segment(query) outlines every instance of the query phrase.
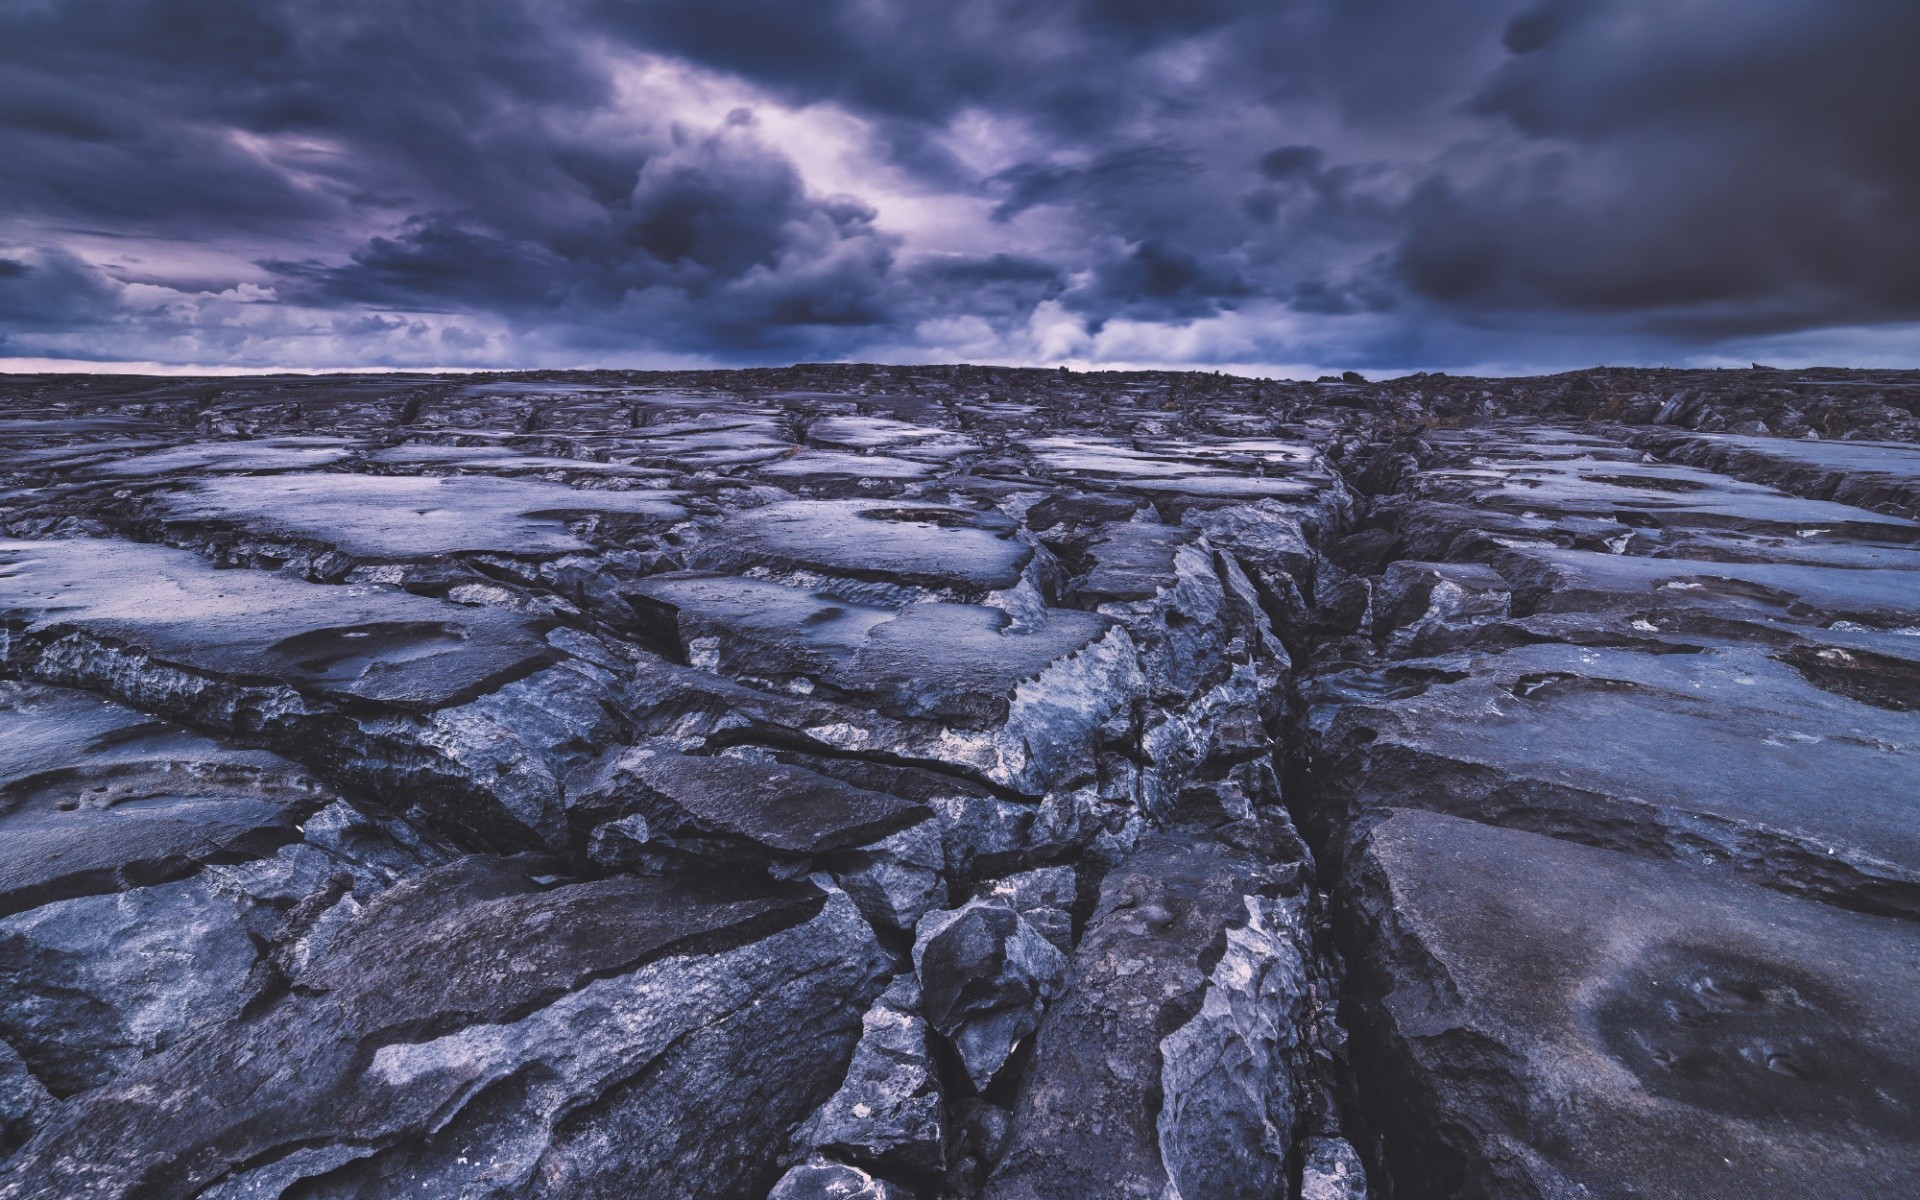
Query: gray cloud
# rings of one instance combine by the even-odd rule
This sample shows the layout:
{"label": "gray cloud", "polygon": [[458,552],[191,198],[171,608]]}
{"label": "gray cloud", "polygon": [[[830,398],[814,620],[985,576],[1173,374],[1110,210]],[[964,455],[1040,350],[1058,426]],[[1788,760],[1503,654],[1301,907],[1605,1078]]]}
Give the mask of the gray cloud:
{"label": "gray cloud", "polygon": [[[77,0],[0,12],[0,353],[430,362],[768,361],[947,348],[963,321],[969,348],[1004,357],[1037,356],[1071,322],[1078,354],[1177,353],[1212,360],[1419,366],[1716,355],[1760,338],[1920,320],[1920,80],[1904,56],[1920,39],[1920,10],[1903,0],[1542,0],[1302,0],[1298,3],[1061,0],[1024,5],[833,0],[479,0],[455,7],[418,0]],[[796,127],[827,112],[859,131],[864,158],[851,172]]]}

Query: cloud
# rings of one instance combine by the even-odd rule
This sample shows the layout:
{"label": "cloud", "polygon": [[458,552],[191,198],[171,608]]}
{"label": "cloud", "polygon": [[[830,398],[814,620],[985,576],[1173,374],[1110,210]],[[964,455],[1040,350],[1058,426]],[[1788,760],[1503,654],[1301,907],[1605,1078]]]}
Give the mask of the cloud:
{"label": "cloud", "polygon": [[1479,91],[1473,109],[1520,135],[1500,152],[1433,175],[1411,204],[1399,259],[1409,282],[1427,297],[1483,311],[1571,310],[1640,316],[1647,327],[1719,337],[1851,321],[1920,318],[1920,277],[1906,267],[1920,250],[1920,83],[1901,48],[1920,44],[1920,8],[1898,3],[1663,4],[1647,0],[1549,0],[1517,16],[1504,37],[1512,54]]}
{"label": "cloud", "polygon": [[737,113],[718,129],[697,135],[682,134],[641,161],[628,191],[598,195],[592,207],[571,209],[559,220],[540,213],[436,212],[410,218],[395,235],[374,237],[352,251],[346,263],[272,262],[272,271],[295,284],[295,297],[314,305],[360,304],[410,312],[456,312],[472,307],[557,331],[557,340],[587,348],[618,346],[640,328],[678,348],[719,353],[810,344],[796,327],[858,327],[886,320],[882,300],[892,259],[892,240],[875,228],[873,209],[852,197],[820,197],[809,192],[791,162],[763,142],[746,113]]}
{"label": "cloud", "polygon": [[419,0],[76,0],[0,11],[0,354],[295,365],[740,363],[857,356],[1173,360],[1374,367],[1712,358],[1769,337],[1848,351],[1920,315],[1920,79],[1904,59],[1920,38],[1920,10],[1906,0],[1418,0],[1148,3],[1143,0],[962,0],[937,7],[894,0],[476,0],[456,7]]}

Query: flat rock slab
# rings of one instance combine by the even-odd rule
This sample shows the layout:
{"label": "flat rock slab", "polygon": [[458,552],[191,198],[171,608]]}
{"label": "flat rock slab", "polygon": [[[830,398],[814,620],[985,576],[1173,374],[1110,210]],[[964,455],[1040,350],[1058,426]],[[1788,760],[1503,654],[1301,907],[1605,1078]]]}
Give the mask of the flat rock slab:
{"label": "flat rock slab", "polygon": [[1107,635],[1113,622],[1102,616],[1071,609],[1043,609],[1040,620],[1021,626],[1002,608],[926,601],[897,608],[842,600],[830,594],[757,579],[702,573],[656,575],[629,589],[644,625],[688,662],[734,678],[809,694],[820,684],[839,697],[869,703],[893,718],[942,720],[975,729],[1004,722],[1018,686]]}
{"label": "flat rock slab", "polygon": [[1721,562],[1678,558],[1648,558],[1582,550],[1532,547],[1512,550],[1496,559],[1494,566],[1515,585],[1516,605],[1526,604],[1539,611],[1701,609],[1720,609],[1737,618],[1797,625],[1829,625],[1842,620],[1888,630],[1920,626],[1920,555],[1906,569],[1825,567],[1796,563]]}
{"label": "flat rock slab", "polygon": [[576,489],[557,484],[476,476],[419,477],[335,473],[278,475],[265,478],[216,477],[156,498],[156,507],[172,522],[214,522],[264,537],[296,539],[323,544],[358,559],[410,560],[464,553],[546,556],[589,550],[593,545],[570,532],[568,522],[591,515],[628,517],[661,524],[682,520],[687,514],[670,494],[648,490]]}
{"label": "flat rock slab", "polygon": [[342,464],[353,456],[357,444],[333,437],[285,437],[259,440],[205,442],[128,456],[88,467],[87,474],[114,479],[152,479],[198,473],[267,473],[314,469]]}
{"label": "flat rock slab", "polygon": [[1345,899],[1364,947],[1353,997],[1367,1017],[1356,1025],[1356,1054],[1401,1196],[1735,1198],[1829,1200],[1904,1195],[1920,1166],[1920,1002],[1911,981],[1920,963],[1920,931],[1907,921],[1858,915],[1660,863],[1431,813],[1408,810],[1375,829]]}
{"label": "flat rock slab", "polygon": [[836,415],[822,417],[811,422],[807,431],[808,442],[858,451],[884,450],[893,455],[918,461],[944,462],[984,449],[980,441],[954,431],[887,418]]}
{"label": "flat rock slab", "polygon": [[1920,517],[1920,448],[1909,443],[1860,440],[1795,439],[1657,429],[1634,432],[1629,440],[1669,458],[1784,488],[1795,493],[1908,517]]}
{"label": "flat rock slab", "polygon": [[378,467],[402,470],[453,470],[491,475],[554,474],[641,480],[663,480],[672,478],[672,471],[531,452],[504,445],[450,445],[434,443],[407,443],[368,453],[363,461]]}
{"label": "flat rock slab", "polygon": [[1690,443],[1725,447],[1731,452],[1754,454],[1782,463],[1852,476],[1878,476],[1907,481],[1920,481],[1920,448],[1909,443],[1851,439],[1846,440],[1798,439],[1705,433],[1676,433],[1667,436],[1655,433],[1647,442],[1665,441],[1668,436]]}
{"label": "flat rock slab", "polygon": [[255,571],[217,570],[193,553],[156,546],[99,539],[49,541],[0,540],[0,617],[18,627],[0,655],[14,670],[32,670],[29,657],[73,632],[214,677],[275,681],[329,699],[432,709],[460,702],[534,670],[556,657],[527,621],[506,612],[447,604],[365,584],[331,588]]}
{"label": "flat rock slab", "polygon": [[1121,439],[1078,436],[1032,438],[1027,445],[1043,475],[1153,498],[1170,510],[1269,500],[1315,507],[1340,489],[1338,483],[1307,445],[1266,439],[1188,441],[1165,439]]}
{"label": "flat rock slab", "polygon": [[[691,756],[660,747],[640,746],[622,753],[575,799],[576,825],[617,821],[627,823],[637,844],[663,843],[699,855],[711,844],[714,858],[738,857],[740,844],[783,855],[808,856],[871,842],[930,815],[929,809],[796,766],[724,756]],[[644,825],[631,827],[637,815]]]}
{"label": "flat rock slab", "polygon": [[459,606],[372,585],[323,586],[254,570],[219,570],[191,553],[142,544],[89,540],[0,543],[0,616],[9,626],[0,647],[0,669],[48,683],[98,689],[120,701],[216,731],[256,738],[347,786],[369,789],[400,811],[419,811],[444,831],[474,848],[516,850],[567,843],[558,777],[599,754],[623,734],[618,678],[602,663],[570,656],[546,645],[536,624],[504,610]]}
{"label": "flat rock slab", "polygon": [[850,453],[836,450],[808,448],[790,456],[757,466],[753,473],[760,477],[779,481],[800,483],[831,480],[862,480],[887,483],[897,483],[927,478],[934,473],[934,465],[887,455]]}
{"label": "flat rock slab", "polygon": [[88,694],[27,684],[0,683],[0,879],[0,916],[54,901],[148,885],[187,875],[209,862],[255,858],[300,838],[299,822],[336,798],[298,766],[265,751],[235,749]]}
{"label": "flat rock slab", "polygon": [[1015,526],[1000,514],[933,505],[821,500],[779,502],[729,516],[699,544],[691,557],[691,565],[712,569],[741,570],[752,567],[806,571],[936,589],[951,589],[967,600],[1017,585],[1033,549],[1012,536]]}
{"label": "flat rock slab", "polygon": [[657,575],[633,584],[627,593],[642,628],[662,647],[683,660],[732,678],[765,681],[789,687],[795,679],[822,679],[857,653],[870,632],[894,616],[893,608],[844,600],[827,593],[764,580],[720,574],[688,572]]}
{"label": "flat rock slab", "polygon": [[1108,618],[1075,610],[1052,609],[1038,626],[1016,627],[1005,611],[982,606],[926,602],[905,607],[893,619],[875,627],[852,660],[841,683],[849,690],[872,697],[883,712],[907,719],[931,719],[972,728],[990,727],[1006,720],[1022,684],[1040,677],[1053,665],[1102,640],[1113,626]]}
{"label": "flat rock slab", "polygon": [[59,1195],[170,1197],[439,1195],[626,1196],[667,1177],[690,1194],[743,1194],[772,1185],[780,1135],[831,1091],[859,1035],[861,1014],[881,986],[885,958],[847,902],[803,885],[715,888],[634,877],[547,887],[527,864],[484,858],[464,860],[388,892],[340,935],[331,951],[293,979],[293,993],[245,1018],[206,1029],[105,1087],[69,1103],[0,1175],[0,1195],[10,1199]]}
{"label": "flat rock slab", "polygon": [[1574,516],[1627,519],[1630,523],[1659,525],[1682,524],[1790,533],[1808,528],[1837,529],[1909,542],[1920,536],[1920,528],[1904,518],[1874,514],[1848,505],[1801,497],[1695,467],[1660,461],[1641,461],[1647,456],[1596,439],[1579,454],[1550,454],[1527,442],[1471,442],[1462,447],[1473,453],[1469,465],[1432,471],[1421,478],[1422,494],[1467,501],[1480,508]]}
{"label": "flat rock slab", "polygon": [[[1720,642],[1691,652],[1656,654],[1602,647],[1542,644],[1507,651],[1419,660],[1398,668],[1410,694],[1381,702],[1352,697],[1322,727],[1323,776],[1357,812],[1406,807],[1430,808],[1688,861],[1751,871],[1770,883],[1863,907],[1920,913],[1920,827],[1913,821],[1914,781],[1920,778],[1920,746],[1912,713],[1866,704],[1817,685],[1792,663],[1755,647]],[[1351,681],[1361,689],[1381,681],[1370,675]]]}
{"label": "flat rock slab", "polygon": [[1177,582],[1176,555],[1180,547],[1194,540],[1197,532],[1189,527],[1129,522],[1109,526],[1087,546],[1088,570],[1073,582],[1073,599],[1090,607],[1105,603],[1150,600],[1163,589],[1172,587]]}
{"label": "flat rock slab", "polygon": [[0,930],[0,1042],[51,1095],[62,1098],[97,1086],[196,1029],[236,1015],[289,965],[324,943],[331,920],[401,879],[443,860],[440,851],[394,819],[357,809],[293,764],[263,751],[233,748],[86,694],[32,684],[0,683]]}

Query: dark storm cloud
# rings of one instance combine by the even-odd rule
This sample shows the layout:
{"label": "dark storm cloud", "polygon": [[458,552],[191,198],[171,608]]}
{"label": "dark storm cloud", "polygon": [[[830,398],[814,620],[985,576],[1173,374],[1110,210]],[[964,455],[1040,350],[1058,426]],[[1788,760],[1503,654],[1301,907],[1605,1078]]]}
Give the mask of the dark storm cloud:
{"label": "dark storm cloud", "polygon": [[544,213],[437,212],[410,220],[397,235],[371,238],[342,265],[274,262],[295,298],[323,304],[354,303],[412,310],[457,310],[470,305],[524,319],[563,319],[580,345],[615,344],[641,330],[693,350],[801,345],[782,331],[789,326],[862,326],[885,319],[876,299],[892,262],[891,241],[874,228],[872,209],[852,198],[822,199],[808,195],[792,164],[763,143],[742,115],[721,130],[654,153],[640,164],[621,191],[604,189],[587,212],[569,211],[554,220]]}
{"label": "dark storm cloud", "polygon": [[[551,147],[529,162],[509,155],[548,140],[527,118],[544,110],[583,110],[605,98],[592,73],[578,70],[572,50],[517,4],[491,3],[453,8],[410,0],[355,0],[325,5],[247,0],[65,0],[0,8],[0,151],[14,168],[0,177],[0,200],[9,212],[43,211],[74,220],[119,219],[150,228],[206,232],[235,222],[272,229],[291,221],[331,216],[385,188],[431,191],[480,187],[498,203],[537,203],[558,174]],[[312,178],[302,180],[268,163],[247,137],[322,140],[311,152]]]}
{"label": "dark storm cloud", "polygon": [[1920,44],[1920,6],[1876,0],[1831,4],[1760,2],[1711,13],[1699,5],[1659,5],[1630,0],[1555,0],[1519,15],[1505,36],[1513,55],[1480,91],[1473,107],[1548,148],[1524,151],[1460,179],[1438,174],[1415,196],[1401,260],[1413,285],[1435,299],[1487,308],[1545,307],[1640,312],[1709,329],[1782,328],[1834,319],[1875,320],[1920,315],[1920,115],[1920,74],[1911,69],[1911,49]]}
{"label": "dark storm cloud", "polygon": [[606,0],[598,9],[608,26],[633,40],[746,76],[800,101],[833,100],[864,111],[923,121],[939,121],[972,104],[1017,109],[1063,131],[1090,133],[1107,127],[1129,94],[1153,93],[1155,81],[1128,71],[1131,61],[1177,40],[1222,27],[1264,7],[1259,0],[1193,0],[1175,5],[1139,0],[1078,0],[1016,4],[995,0],[961,0],[946,4],[828,0],[799,4],[783,0]]}
{"label": "dark storm cloud", "polygon": [[[1077,323],[1093,355],[1116,330],[1238,320],[1244,360],[1436,365],[1561,346],[1582,327],[1619,355],[1708,350],[1726,337],[1920,319],[1920,77],[1905,60],[1920,40],[1920,9],[1907,0],[1289,0],[1051,0],[909,4],[899,0],[341,0],[71,0],[0,6],[0,325],[6,354],[100,345],[149,358],[205,352],[270,362],[296,326],[328,352],[510,362],[533,352],[575,360],[650,351],[728,361],[900,352],[965,318],[1010,356],[1037,352],[1021,331],[1051,312]],[[813,177],[819,148],[783,141],[753,106],[847,113],[866,133],[873,194],[834,195]],[[731,117],[672,81],[633,85],[634,62],[677,64],[750,96]],[[882,198],[905,189],[949,215],[923,227],[974,229],[965,247],[900,219]]]}
{"label": "dark storm cloud", "polygon": [[10,331],[26,331],[96,323],[113,318],[113,291],[78,259],[58,251],[29,253],[21,259],[0,259],[0,338]]}

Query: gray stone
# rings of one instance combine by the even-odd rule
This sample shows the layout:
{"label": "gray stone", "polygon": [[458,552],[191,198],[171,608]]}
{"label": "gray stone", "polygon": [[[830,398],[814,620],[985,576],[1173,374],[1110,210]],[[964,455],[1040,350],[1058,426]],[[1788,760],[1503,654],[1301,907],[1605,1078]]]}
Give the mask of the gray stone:
{"label": "gray stone", "polygon": [[1251,827],[1237,846],[1203,832],[1180,830],[1151,836],[1106,880],[1064,992],[1049,1011],[1014,1112],[1011,1142],[984,1194],[992,1200],[1066,1200],[1071,1197],[1271,1196],[1283,1188],[1296,1117],[1308,993],[1299,900],[1280,897],[1282,890],[1298,891],[1298,874],[1276,864],[1272,841]]}
{"label": "gray stone", "polygon": [[927,1022],[916,1012],[920,998],[910,976],[890,988],[863,1017],[863,1031],[845,1079],[833,1096],[801,1128],[795,1139],[800,1144],[851,1161],[903,1168],[925,1174],[936,1174],[946,1166],[945,1105],[938,1072],[929,1047]]}
{"label": "gray stone", "polygon": [[1298,1200],[1366,1200],[1368,1193],[1364,1167],[1350,1143],[1340,1138],[1319,1137],[1307,1140]]}
{"label": "gray stone", "polygon": [[1247,380],[1224,375],[813,364],[783,370],[234,380],[23,377],[0,392],[0,1130],[0,1200],[92,1194],[233,1200],[483,1196],[1243,1197],[1348,1200],[1374,1187],[1402,1196],[1900,1195],[1915,1171],[1911,975],[1920,890],[1909,792],[1920,688],[1919,374],[1894,372],[1591,370],[1544,379]]}
{"label": "gray stone", "polygon": [[[1313,723],[1322,785],[1356,820],[1383,808],[1423,807],[1753,875],[1774,886],[1879,910],[1920,914],[1920,833],[1910,819],[1912,786],[1920,761],[1910,736],[1913,716],[1837,695],[1806,680],[1789,658],[1739,643],[1702,639],[1673,654],[1542,642],[1493,654],[1460,655],[1404,668],[1402,695],[1364,696],[1321,709]],[[1376,688],[1381,677],[1370,671],[1351,686]]]}
{"label": "gray stone", "polygon": [[1006,1064],[1017,1045],[1039,1026],[1041,1014],[1066,981],[1067,959],[1047,937],[1013,909],[998,901],[974,900],[957,909],[929,914],[919,924],[912,955],[923,993],[923,1009],[930,1026],[951,1044],[974,1088],[984,1091]]}
{"label": "gray stone", "polygon": [[46,682],[100,690],[133,707],[251,738],[353,783],[405,796],[458,836],[508,849],[567,844],[558,777],[623,732],[612,705],[620,686],[606,668],[560,655],[538,635],[538,626],[501,611],[452,605],[377,586],[320,586],[258,571],[216,570],[186,551],[102,539],[0,543],[0,611],[13,625],[0,642],[0,668]]}
{"label": "gray stone", "polygon": [[166,881],[190,874],[209,863],[254,858],[300,838],[299,824],[335,799],[324,785],[292,763],[265,752],[236,749],[83,693],[31,684],[0,683],[0,718],[8,732],[0,751],[0,915],[58,899]]}
{"label": "gray stone", "polygon": [[0,1040],[0,1164],[43,1124],[54,1108],[53,1098],[20,1057],[6,1042]]}
{"label": "gray stone", "polygon": [[695,858],[720,859],[782,855],[804,857],[872,842],[928,816],[927,809],[796,766],[725,756],[695,756],[679,753],[669,745],[654,743],[626,749],[591,773],[569,800],[574,828],[589,831],[606,822],[641,822],[646,835],[633,839],[636,850],[669,852]]}
{"label": "gray stone", "polygon": [[9,735],[0,751],[0,972],[0,1034],[47,1089],[62,1097],[95,1087],[203,1026],[232,1017],[277,981],[277,969],[309,952],[330,913],[370,899],[396,881],[445,859],[397,820],[356,810],[297,766],[264,751],[236,749],[86,694],[30,684],[0,684],[0,717]]}
{"label": "gray stone", "polygon": [[382,588],[334,589],[254,571],[217,571],[188,551],[108,540],[0,541],[0,611],[23,626],[6,648],[6,661],[15,671],[48,671],[62,641],[114,642],[158,661],[217,676],[267,678],[316,697],[386,704],[420,711],[458,704],[551,661],[554,655],[527,624],[507,614],[448,605]]}
{"label": "gray stone", "polygon": [[754,566],[817,572],[857,579],[878,579],[949,591],[955,599],[978,600],[993,591],[1016,586],[1033,548],[1012,537],[1013,525],[999,514],[925,504],[888,504],[865,501],[793,501],[773,504],[734,515],[701,542],[692,565],[733,570]]}
{"label": "gray stone", "polygon": [[908,1193],[857,1168],[820,1158],[792,1167],[777,1183],[766,1200],[911,1200]]}
{"label": "gray stone", "polygon": [[1917,961],[1920,933],[1907,921],[1859,915],[1661,863],[1427,812],[1405,811],[1375,829],[1348,885],[1364,951],[1352,997],[1364,1019],[1354,1027],[1356,1056],[1399,1195],[1521,1197],[1630,1194],[1656,1198],[1751,1197],[1758,1179],[1773,1198],[1899,1195],[1920,1168],[1913,1121],[1920,1102],[1920,1008],[1901,971],[1862,970],[1862,965]]}
{"label": "gray stone", "polygon": [[948,880],[949,862],[938,821],[926,821],[878,840],[842,858],[851,858],[851,863],[832,865],[833,876],[875,924],[909,933],[927,913],[947,906],[951,898]]}
{"label": "gray stone", "polygon": [[591,514],[620,515],[669,524],[688,515],[663,491],[572,488],[552,483],[471,476],[430,477],[353,474],[283,474],[265,478],[224,476],[197,481],[187,489],[161,497],[158,506],[170,522],[218,523],[256,536],[322,543],[358,560],[402,560],[480,552],[523,556],[556,555],[593,547],[569,530],[568,523]]}
{"label": "gray stone", "polygon": [[0,1177],[0,1197],[60,1194],[194,1196],[213,1184],[275,1196],[297,1184],[311,1197],[462,1193],[484,1188],[537,1196],[626,1196],[635,1180],[668,1178],[689,1194],[731,1194],[771,1185],[783,1133],[830,1093],[857,1041],[860,1016],[884,980],[885,958],[849,902],[802,885],[718,887],[632,878],[544,887],[528,863],[472,858],[401,885],[374,903],[266,1009],[201,1031],[63,1108]]}
{"label": "gray stone", "polygon": [[1501,575],[1481,564],[1452,564],[1399,561],[1389,565],[1380,586],[1373,629],[1375,637],[1386,637],[1393,653],[1409,656],[1437,653],[1467,642],[1474,628],[1489,619],[1507,616],[1511,605],[1511,587]]}

